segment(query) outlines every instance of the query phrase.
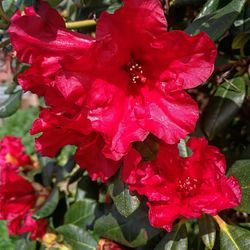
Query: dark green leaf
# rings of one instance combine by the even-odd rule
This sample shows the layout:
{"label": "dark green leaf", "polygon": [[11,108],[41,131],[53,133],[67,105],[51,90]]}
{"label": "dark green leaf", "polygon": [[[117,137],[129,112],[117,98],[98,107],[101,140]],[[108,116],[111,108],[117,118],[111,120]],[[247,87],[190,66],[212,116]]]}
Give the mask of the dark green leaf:
{"label": "dark green leaf", "polygon": [[46,202],[45,203],[33,216],[35,219],[38,219],[46,217],[53,213],[53,212],[56,208],[58,204],[59,200],[59,192],[57,187],[55,187],[49,196]]}
{"label": "dark green leaf", "polygon": [[231,121],[237,113],[241,107],[243,103],[246,93],[245,82],[243,77],[237,77],[226,81],[219,86],[215,94],[210,101],[204,115],[204,130],[210,140],[219,132],[223,130]]}
{"label": "dark green leaf", "polygon": [[218,6],[219,6],[220,0],[207,0],[206,4],[204,5],[202,9],[199,13],[196,18],[197,19],[210,14],[216,11]]}
{"label": "dark green leaf", "polygon": [[84,199],[83,201],[79,201],[73,204],[69,209],[65,215],[64,219],[64,223],[67,224],[73,224],[78,226],[82,228],[84,228],[88,225],[91,224],[95,217],[96,202],[94,200],[88,199]]}
{"label": "dark green leaf", "polygon": [[9,96],[4,102],[0,104],[0,118],[4,118],[10,116],[16,112],[20,105],[21,101],[22,92],[23,91],[19,90]]}
{"label": "dark green leaf", "polygon": [[224,226],[220,228],[220,246],[221,250],[246,250],[250,249],[250,231],[239,227],[226,224],[224,224]]}
{"label": "dark green leaf", "polygon": [[173,3],[174,5],[179,6],[190,5],[199,4],[204,0],[175,0]]}
{"label": "dark green leaf", "polygon": [[119,213],[125,217],[127,217],[131,214],[139,207],[140,203],[139,198],[138,200],[137,196],[131,194],[126,185],[120,180],[120,176],[119,175],[115,177],[114,177],[112,182],[109,185],[109,192]]}
{"label": "dark green leaf", "polygon": [[136,211],[127,218],[125,218],[118,213],[114,210],[98,219],[97,220],[94,226],[94,232],[101,237],[104,237],[130,247],[138,247],[146,244],[148,240],[149,240],[159,233],[160,231],[150,226],[148,220],[148,216],[147,212],[141,209],[137,209]]}
{"label": "dark green leaf", "polygon": [[60,4],[63,0],[48,0],[49,4],[53,7],[55,7]]}
{"label": "dark green leaf", "polygon": [[190,34],[196,34],[202,31],[206,32],[212,39],[216,41],[219,38],[229,29],[234,21],[240,13],[242,10],[247,0],[233,0],[228,4],[224,7],[210,14],[201,17],[201,18],[194,20],[192,24],[187,27],[186,32]]}
{"label": "dark green leaf", "polygon": [[171,233],[167,233],[166,235],[158,244],[154,249],[155,250],[184,250],[188,249],[188,239],[186,225],[184,224],[177,224]]}
{"label": "dark green leaf", "polygon": [[229,170],[227,174],[231,176],[231,175],[235,176],[238,180],[240,184],[242,191],[242,197],[241,204],[235,209],[242,212],[250,213],[250,160],[237,160]]}
{"label": "dark green leaf", "polygon": [[57,228],[57,232],[63,235],[64,241],[70,245],[74,250],[96,250],[97,243],[95,239],[91,236],[89,232],[84,230],[77,226],[70,224],[66,225],[64,225]]}
{"label": "dark green leaf", "polygon": [[216,235],[216,228],[215,223],[212,217],[208,215],[204,214],[202,218],[200,219],[199,220],[199,228],[201,237],[203,242],[208,249],[213,249],[215,243]]}

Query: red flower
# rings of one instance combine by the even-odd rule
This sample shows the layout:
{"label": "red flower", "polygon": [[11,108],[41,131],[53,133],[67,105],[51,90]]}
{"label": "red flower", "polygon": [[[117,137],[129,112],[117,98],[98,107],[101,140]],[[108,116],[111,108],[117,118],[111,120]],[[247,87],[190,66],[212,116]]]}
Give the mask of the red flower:
{"label": "red flower", "polygon": [[113,14],[102,13],[97,26],[96,39],[66,30],[62,18],[44,2],[39,3],[37,13],[30,7],[25,10],[26,16],[17,11],[12,20],[9,30],[10,38],[20,60],[32,65],[29,69],[19,76],[19,81],[25,90],[29,90],[44,96],[47,105],[57,109],[58,113],[64,114],[69,105],[77,107],[75,115],[67,118],[72,119],[81,116],[90,120],[92,128],[103,136],[105,143],[103,151],[105,156],[118,161],[127,152],[134,141],[143,141],[150,132],[170,144],[177,143],[179,139],[184,137],[193,130],[198,116],[198,109],[196,104],[184,90],[198,85],[205,81],[212,74],[216,51],[215,46],[205,33],[201,33],[195,36],[190,36],[181,31],[167,32],[167,25],[162,8],[159,0],[124,0],[122,7]]}
{"label": "red flower", "polygon": [[10,136],[6,136],[0,143],[0,213],[0,220],[8,220],[8,229],[10,235],[16,235],[31,232],[31,238],[35,239],[42,236],[46,231],[47,223],[45,219],[37,220],[33,220],[31,216],[36,205],[39,195],[30,182],[23,177],[19,175],[19,171],[18,167],[27,165],[31,163],[31,159],[24,152],[24,147],[21,143],[21,139]]}
{"label": "red flower", "polygon": [[6,136],[1,140],[0,141],[0,158],[2,162],[6,162],[8,163],[15,168],[21,167],[30,167],[34,164],[33,163],[32,159],[25,152],[25,151],[24,147],[21,142],[21,138],[17,138],[13,136]]}
{"label": "red flower", "polygon": [[31,212],[35,206],[38,198],[38,194],[35,191],[31,183],[24,178],[18,175],[17,172],[12,169],[8,168],[8,165],[6,166],[1,165],[0,194],[0,220],[8,220],[8,229],[10,235],[17,235],[29,232],[31,232],[31,238],[34,239],[44,236],[43,235],[46,231],[47,223],[45,219],[35,220],[31,218],[33,212]]}
{"label": "red flower", "polygon": [[140,163],[141,158],[138,152],[133,150],[124,158],[123,179],[128,184],[130,189],[138,192],[139,194],[144,195],[148,198],[149,214],[149,219],[152,225],[156,227],[161,227],[169,231],[172,229],[172,225],[175,220],[182,216],[186,218],[198,218],[204,213],[215,215],[221,210],[234,207],[240,204],[241,196],[241,189],[235,177],[225,177],[226,166],[224,157],[215,146],[209,146],[204,138],[191,138],[188,142],[188,146],[192,151],[192,155],[186,158],[180,158],[176,145],[160,144],[159,151],[156,160],[151,162],[144,162]]}

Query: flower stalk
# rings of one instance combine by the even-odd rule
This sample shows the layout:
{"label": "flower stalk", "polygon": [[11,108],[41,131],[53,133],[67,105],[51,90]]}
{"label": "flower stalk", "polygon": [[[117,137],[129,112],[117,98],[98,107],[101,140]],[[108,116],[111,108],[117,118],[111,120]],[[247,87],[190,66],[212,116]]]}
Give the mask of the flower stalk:
{"label": "flower stalk", "polygon": [[85,28],[90,27],[94,27],[96,25],[96,21],[94,20],[81,20],[83,21],[67,22],[66,24],[66,28],[71,29]]}

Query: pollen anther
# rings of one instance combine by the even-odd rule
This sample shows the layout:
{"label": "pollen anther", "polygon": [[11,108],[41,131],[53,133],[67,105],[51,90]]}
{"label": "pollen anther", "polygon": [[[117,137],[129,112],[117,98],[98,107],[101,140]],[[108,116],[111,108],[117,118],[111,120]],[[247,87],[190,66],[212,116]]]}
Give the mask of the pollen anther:
{"label": "pollen anther", "polygon": [[128,68],[128,72],[130,77],[130,81],[132,84],[143,83],[146,81],[146,77],[144,76],[144,72],[141,65],[139,63],[131,62],[130,62],[127,67]]}

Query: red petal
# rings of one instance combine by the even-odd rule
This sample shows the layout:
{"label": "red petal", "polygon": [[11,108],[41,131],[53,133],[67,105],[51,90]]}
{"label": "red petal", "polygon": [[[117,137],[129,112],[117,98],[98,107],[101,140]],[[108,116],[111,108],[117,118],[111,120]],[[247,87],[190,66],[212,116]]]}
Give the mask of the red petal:
{"label": "red petal", "polygon": [[122,179],[125,183],[130,184],[135,184],[136,182],[136,175],[135,171],[137,167],[141,160],[141,156],[135,149],[131,149],[128,153],[124,158],[124,161],[122,171]]}
{"label": "red petal", "polygon": [[91,130],[89,122],[86,118],[86,114],[81,113],[72,117],[65,115],[52,109],[44,109],[40,114],[40,118],[35,121],[30,132],[32,134],[43,132],[42,136],[36,139],[36,150],[41,152],[45,155],[50,157],[54,157],[61,147],[69,144],[72,145],[79,145],[81,142],[83,136],[90,133]]}
{"label": "red petal", "polygon": [[152,226],[159,228],[163,228],[169,232],[173,229],[172,228],[174,222],[180,215],[179,210],[182,208],[174,205],[167,205],[163,203],[153,203],[155,202],[150,203],[148,202],[147,204],[149,207],[150,208],[149,213],[149,220]]}
{"label": "red petal", "polygon": [[172,144],[177,143],[181,138],[185,138],[186,135],[194,130],[198,116],[198,108],[196,103],[189,95],[184,92],[174,92],[168,95],[164,95],[154,90],[143,88],[142,91],[142,95],[144,96],[143,105],[139,105],[135,107],[135,112],[138,124],[144,129],[150,132],[167,143]]}
{"label": "red petal", "polygon": [[144,58],[145,64],[145,72],[151,72],[151,77],[152,77],[159,82],[159,87],[168,91],[174,91],[182,89],[186,89],[196,87],[208,79],[212,73],[214,68],[214,63],[217,53],[215,45],[211,39],[209,38],[207,34],[202,32],[195,36],[190,36],[182,31],[172,31],[163,33],[153,41],[152,41]]}
{"label": "red petal", "polygon": [[[136,100],[133,96],[126,95],[126,89],[120,89],[117,87],[104,81],[96,81],[94,85],[93,95],[91,95],[90,102],[93,107],[98,106],[95,109],[91,107],[88,117],[91,122],[94,129],[102,134],[106,143],[106,145],[103,151],[106,157],[110,158],[114,160],[119,160],[122,156],[126,154],[131,146],[131,143],[135,141],[143,141],[149,133],[143,129],[138,125],[137,120],[134,114],[134,108]],[[124,80],[120,80],[121,87],[125,85]]]}
{"label": "red petal", "polygon": [[57,12],[47,4],[41,1],[38,5],[38,13],[34,11],[33,7],[29,7],[25,9],[25,15],[22,16],[20,11],[17,11],[12,18],[10,27],[9,27],[8,31],[12,44],[16,50],[18,59],[26,63],[32,63],[37,57],[41,56],[45,57],[50,56],[63,56],[68,53],[75,54],[82,53],[83,50],[89,47],[92,42],[90,37],[69,31],[64,27],[63,20]]}
{"label": "red petal", "polygon": [[104,147],[104,142],[100,135],[93,133],[91,135],[87,136],[81,140],[81,146],[79,146],[75,155],[75,158],[78,164],[83,168],[87,170],[89,175],[91,176],[92,180],[95,180],[99,178],[103,181],[101,182],[106,182],[108,178],[109,178],[115,174],[118,169],[119,163],[119,162],[114,161],[105,157],[102,153],[103,145]]}
{"label": "red petal", "polygon": [[110,14],[106,12],[102,13],[97,24],[97,40],[103,37],[112,35],[113,38],[120,40],[121,34],[121,30],[123,34],[123,41],[125,42],[132,41],[135,36],[139,37],[143,36],[152,37],[159,32],[166,31],[167,27],[167,24],[160,1],[156,0],[123,0],[123,6],[119,9],[113,14]]}

